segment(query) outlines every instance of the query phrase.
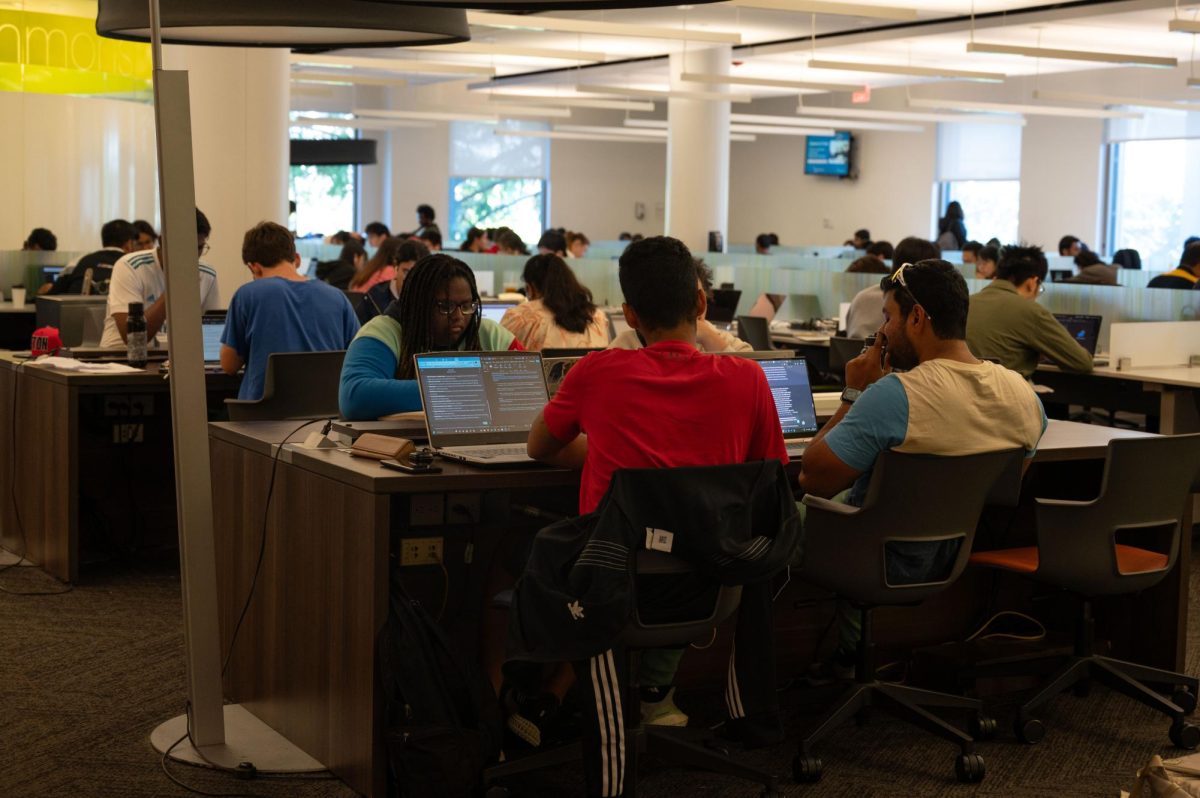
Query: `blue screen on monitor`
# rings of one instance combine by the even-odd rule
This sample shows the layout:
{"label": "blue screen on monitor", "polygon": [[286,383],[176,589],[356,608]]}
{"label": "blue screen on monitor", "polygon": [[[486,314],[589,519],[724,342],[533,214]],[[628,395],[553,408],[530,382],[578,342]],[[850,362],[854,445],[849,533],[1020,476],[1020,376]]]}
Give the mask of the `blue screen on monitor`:
{"label": "blue screen on monitor", "polygon": [[805,174],[812,175],[848,176],[850,171],[851,134],[842,130],[831,136],[806,136]]}

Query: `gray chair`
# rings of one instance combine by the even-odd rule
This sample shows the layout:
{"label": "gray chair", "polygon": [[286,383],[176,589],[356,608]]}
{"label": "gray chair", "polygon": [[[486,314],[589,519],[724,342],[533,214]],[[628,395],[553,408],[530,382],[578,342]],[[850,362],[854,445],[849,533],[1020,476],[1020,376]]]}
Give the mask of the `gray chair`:
{"label": "gray chair", "polygon": [[830,373],[844,381],[846,364],[860,354],[865,344],[865,339],[859,338],[838,337],[830,337],[829,344],[830,348],[829,357],[830,365],[829,369]]}
{"label": "gray chair", "polygon": [[774,349],[770,336],[769,321],[765,318],[750,316],[737,316],[739,338],[749,343],[757,351],[764,351]]}
{"label": "gray chair", "polygon": [[340,415],[338,400],[341,369],[346,351],[335,351],[286,353],[273,353],[268,356],[262,399],[256,400],[226,399],[225,404],[231,421],[277,420],[334,418]]}
{"label": "gray chair", "polygon": [[[816,782],[822,774],[822,761],[812,754],[814,745],[847,720],[873,706],[961,746],[955,769],[960,782],[978,782],[984,778],[984,761],[973,751],[974,738],[926,710],[930,707],[966,710],[973,714],[972,726],[991,726],[978,700],[883,682],[876,677],[872,638],[872,610],[879,606],[916,604],[948,588],[959,576],[967,564],[980,514],[986,504],[1013,506],[1017,504],[1024,451],[1014,450],[963,456],[945,457],[887,452],[878,458],[861,508],[809,495],[802,499],[807,508],[801,578],[848,601],[860,612],[862,622],[854,684],[802,739],[792,767],[796,781]],[[899,560],[919,557],[913,546],[939,547],[942,573],[920,573],[918,582],[902,579],[895,565]]]}
{"label": "gray chair", "polygon": [[[1200,490],[1200,434],[1111,440],[1099,497],[1091,501],[1036,499],[1037,546],[974,553],[970,563],[1005,570],[1069,591],[1081,600],[1073,655],[1035,695],[1020,706],[1013,726],[1018,739],[1033,744],[1044,738],[1044,726],[1032,714],[1068,688],[1085,691],[1092,677],[1172,719],[1169,737],[1177,747],[1193,748],[1200,744],[1200,728],[1183,720],[1196,706],[1198,679],[1178,673],[1127,662],[1096,654],[1091,602],[1094,597],[1131,594],[1155,586],[1173,569],[1180,547],[1181,524],[1191,492]],[[1165,687],[1169,699],[1146,685]],[[987,669],[980,674],[999,675],[1006,669]]]}

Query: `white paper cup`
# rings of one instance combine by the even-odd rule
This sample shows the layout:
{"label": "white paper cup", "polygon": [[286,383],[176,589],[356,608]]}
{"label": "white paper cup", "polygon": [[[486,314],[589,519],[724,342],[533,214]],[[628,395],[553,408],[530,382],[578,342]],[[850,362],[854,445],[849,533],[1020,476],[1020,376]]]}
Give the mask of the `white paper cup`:
{"label": "white paper cup", "polygon": [[26,303],[26,289],[23,287],[15,287],[11,289],[12,301],[15,306],[24,306]]}

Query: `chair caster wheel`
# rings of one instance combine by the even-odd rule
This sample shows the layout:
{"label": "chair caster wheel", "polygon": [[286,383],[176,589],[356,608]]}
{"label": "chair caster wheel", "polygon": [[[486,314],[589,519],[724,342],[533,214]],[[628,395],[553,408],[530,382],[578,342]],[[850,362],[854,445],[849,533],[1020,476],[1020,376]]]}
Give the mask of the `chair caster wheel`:
{"label": "chair caster wheel", "polygon": [[956,761],[956,775],[959,782],[966,783],[980,783],[985,777],[985,765],[983,759],[979,754],[961,754]]}
{"label": "chair caster wheel", "polygon": [[1197,696],[1185,687],[1178,687],[1173,692],[1170,700],[1183,710],[1184,715],[1190,715],[1195,711],[1197,704]]}
{"label": "chair caster wheel", "polygon": [[1169,736],[1171,741],[1175,747],[1185,749],[1193,749],[1200,745],[1200,727],[1181,720],[1176,720],[1169,729]]}
{"label": "chair caster wheel", "polygon": [[1019,715],[1014,721],[1014,733],[1018,740],[1027,744],[1035,744],[1041,741],[1045,735],[1045,731],[1043,723],[1039,720],[1035,719],[1022,719]]}
{"label": "chair caster wheel", "polygon": [[797,754],[793,760],[793,779],[799,783],[814,783],[820,780],[822,773],[822,762],[820,758]]}
{"label": "chair caster wheel", "polygon": [[991,740],[996,736],[997,730],[997,721],[992,717],[982,714],[977,714],[971,718],[968,724],[968,732],[975,740]]}

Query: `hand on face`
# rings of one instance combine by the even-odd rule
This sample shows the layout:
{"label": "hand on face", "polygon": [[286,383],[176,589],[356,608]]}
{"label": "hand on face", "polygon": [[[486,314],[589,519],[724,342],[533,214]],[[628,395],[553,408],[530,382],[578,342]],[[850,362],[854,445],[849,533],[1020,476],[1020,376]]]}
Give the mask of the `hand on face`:
{"label": "hand on face", "polygon": [[845,383],[847,387],[862,390],[892,371],[889,364],[886,368],[883,363],[887,340],[882,328],[875,336],[873,343],[863,352],[846,364]]}

